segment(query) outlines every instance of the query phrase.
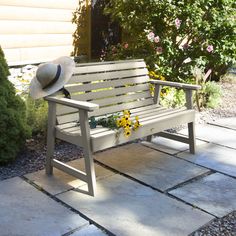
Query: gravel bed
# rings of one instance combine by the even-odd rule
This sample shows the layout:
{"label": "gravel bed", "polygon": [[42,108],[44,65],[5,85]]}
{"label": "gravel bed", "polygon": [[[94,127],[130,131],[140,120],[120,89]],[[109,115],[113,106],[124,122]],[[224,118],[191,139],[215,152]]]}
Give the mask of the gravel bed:
{"label": "gravel bed", "polygon": [[[42,141],[43,137],[37,137],[34,139],[27,140],[27,145],[18,156],[14,162],[4,166],[0,166],[0,181],[5,179],[10,178],[17,176],[21,176],[25,174],[37,171],[45,168],[46,150],[46,145]],[[74,145],[59,141],[55,146],[55,158],[64,162],[70,161],[78,158],[82,157],[83,153],[81,148],[78,148]]]}
{"label": "gravel bed", "polygon": [[229,214],[221,218],[217,219],[215,219],[207,225],[200,229],[196,231],[190,235],[188,236],[236,236],[236,211],[234,211]]}
{"label": "gravel bed", "polygon": [[[22,175],[40,170],[44,168],[46,153],[46,145],[42,141],[42,137],[36,137],[35,139],[27,140],[27,144],[25,148],[18,156],[15,162],[4,166],[0,166],[0,180]],[[214,121],[220,118],[231,117],[236,117],[236,83],[222,83],[221,86],[223,94],[222,95],[222,103],[220,107],[216,109],[203,109],[201,112],[197,113],[196,120],[198,124],[203,124]],[[214,220],[207,225],[190,235],[193,236],[236,236],[236,211],[222,218]],[[73,145],[62,142],[58,142],[56,145],[55,157],[59,160],[64,161],[70,161],[81,157],[83,154],[82,150]]]}

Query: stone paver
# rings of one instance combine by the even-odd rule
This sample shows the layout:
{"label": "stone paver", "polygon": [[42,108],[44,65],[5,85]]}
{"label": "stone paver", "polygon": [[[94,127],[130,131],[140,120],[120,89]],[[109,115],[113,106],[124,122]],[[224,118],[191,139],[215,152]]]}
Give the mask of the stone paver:
{"label": "stone paver", "polygon": [[177,156],[192,162],[214,170],[217,171],[236,177],[236,150],[229,148],[220,146],[210,143],[208,144],[199,146],[195,155],[188,153],[190,152],[185,152],[177,154]]}
{"label": "stone paver", "polygon": [[[46,191],[53,195],[75,188],[77,188],[86,184],[86,183],[67,174],[55,168],[54,168],[52,177],[45,174],[45,170],[43,170],[33,173],[25,175],[26,179],[27,178],[42,188]],[[113,174],[113,173],[104,168],[99,167],[101,166],[95,165],[95,168],[97,179],[106,177]],[[84,160],[82,159],[78,159],[80,160],[75,160],[67,163],[67,164],[73,166],[71,167],[77,168],[83,171],[84,171]]]}
{"label": "stone paver", "polygon": [[[218,144],[236,149],[236,133],[234,130],[226,129],[228,128],[219,127],[212,125],[197,125],[196,128],[196,134],[197,138],[207,141],[212,142]],[[181,131],[180,132],[180,133],[185,134],[187,134],[187,130],[185,129]]]}
{"label": "stone paver", "polygon": [[229,177],[219,173],[215,173],[191,183],[177,189],[170,191],[169,193],[185,201],[195,205],[219,217],[221,217],[231,212],[236,209],[236,179]]}
{"label": "stone paver", "polygon": [[99,153],[95,155],[95,159],[123,173],[125,173],[158,189],[164,191],[190,179],[209,171],[208,169],[202,168],[190,163],[172,156],[157,151],[144,146],[140,144],[131,144],[116,148],[115,148]]}
{"label": "stone paver", "polygon": [[236,117],[229,117],[231,118],[226,118],[220,119],[214,122],[211,122],[211,124],[219,125],[220,126],[225,127],[236,130]]}
{"label": "stone paver", "polygon": [[57,195],[58,198],[84,214],[108,230],[116,235],[129,236],[137,235],[138,236],[148,235],[163,236],[179,236],[187,235],[206,223],[213,219],[213,217],[201,211],[169,197],[156,191],[142,185],[123,176],[117,174],[98,181],[97,184],[97,192],[95,197],[93,197],[77,192],[73,190]]}
{"label": "stone paver", "polygon": [[[153,137],[152,142],[149,142],[143,141],[142,144],[148,147],[152,148],[156,150],[162,151],[166,153],[173,154],[175,154],[181,151],[185,151],[185,150],[189,149],[189,145],[184,143],[173,140],[168,139],[161,137]],[[197,148],[201,145],[206,143],[206,142],[199,140],[196,141]]]}
{"label": "stone paver", "polygon": [[104,236],[108,235],[106,234],[96,227],[97,226],[91,225],[87,226],[89,227],[85,227],[81,229],[78,231],[77,231],[70,235],[71,236]]}
{"label": "stone paver", "polygon": [[32,186],[19,178],[17,177],[6,180],[0,182],[0,236],[60,236],[76,228],[88,225],[88,221],[85,220],[77,214],[73,213],[63,206],[36,189]]}

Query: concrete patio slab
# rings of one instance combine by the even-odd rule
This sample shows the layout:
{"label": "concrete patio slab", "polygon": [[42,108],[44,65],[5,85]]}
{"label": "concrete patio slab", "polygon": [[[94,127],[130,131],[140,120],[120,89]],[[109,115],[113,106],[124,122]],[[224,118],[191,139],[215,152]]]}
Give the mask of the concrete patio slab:
{"label": "concrete patio slab", "polygon": [[77,192],[73,190],[57,195],[57,198],[68,204],[111,232],[116,235],[128,236],[141,236],[145,235],[166,236],[180,236],[187,235],[213,219],[213,217],[201,211],[169,197],[156,191],[142,185],[123,176],[116,174],[108,178],[102,179],[97,182],[97,192],[95,197],[93,197]]}
{"label": "concrete patio slab", "polygon": [[[233,130],[232,130],[225,128],[219,127],[212,125],[197,125],[196,128],[196,134],[197,138],[210,142],[212,142],[218,144],[236,149],[236,132]],[[187,134],[187,129],[183,129],[185,130],[180,131],[181,134]]]}
{"label": "concrete patio slab", "polygon": [[[189,149],[189,145],[184,143],[173,140],[167,139],[168,138],[158,137],[157,136],[152,138],[152,142],[149,142],[143,141],[142,144],[148,147],[167,153],[171,154],[175,154],[181,151],[184,151]],[[206,142],[199,140],[197,140],[196,143],[197,147],[203,144],[206,144]]]}
{"label": "concrete patio slab", "polygon": [[90,225],[87,227],[85,227],[81,229],[80,230],[75,232],[72,234],[69,235],[72,236],[103,236],[107,235],[95,226],[94,225]]}
{"label": "concrete patio slab", "polygon": [[196,154],[192,154],[188,152],[183,152],[176,155],[179,157],[185,159],[192,162],[214,170],[217,171],[224,173],[231,176],[236,177],[236,150],[229,148],[220,146],[210,143],[209,144],[201,145],[197,150]]}
{"label": "concrete patio slab", "polygon": [[88,225],[88,222],[78,215],[72,212],[33,187],[18,177],[6,180],[0,182],[0,235],[3,236],[53,236],[60,236],[76,228]]}
{"label": "concrete patio slab", "polygon": [[236,130],[236,117],[228,117],[230,118],[226,118],[220,119],[214,122],[209,123],[215,125],[216,125],[229,128],[229,129],[233,129]]}
{"label": "concrete patio slab", "polygon": [[187,202],[197,206],[219,217],[221,217],[231,212],[236,209],[236,179],[229,177],[219,173],[215,173],[191,183],[177,189],[170,191],[169,193]]}
{"label": "concrete patio slab", "polygon": [[156,188],[160,190],[164,191],[175,186],[176,185],[186,181],[209,171],[208,169],[202,168],[190,163],[185,161],[161,152],[151,149],[140,144],[134,143],[105,151],[95,155],[96,160],[104,164],[143,182]]}
{"label": "concrete patio slab", "polygon": [[[77,188],[81,186],[86,185],[86,183],[82,181],[55,168],[54,169],[53,175],[49,176],[45,174],[45,170],[43,170],[25,175],[25,177],[36,184],[49,193],[53,195],[70,190],[70,189]],[[104,178],[114,174],[114,173],[108,170],[97,165],[95,165],[95,167],[96,175],[97,179]],[[84,163],[84,159],[79,159],[66,163],[69,165],[80,170],[84,171],[85,169]]]}

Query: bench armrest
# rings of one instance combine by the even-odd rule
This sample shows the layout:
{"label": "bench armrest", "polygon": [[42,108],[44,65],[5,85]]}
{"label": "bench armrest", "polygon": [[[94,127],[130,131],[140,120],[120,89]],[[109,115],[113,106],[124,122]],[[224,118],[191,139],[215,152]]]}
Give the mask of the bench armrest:
{"label": "bench armrest", "polygon": [[199,85],[195,85],[183,83],[173,82],[167,81],[155,80],[151,80],[150,83],[153,84],[164,86],[169,86],[178,88],[187,89],[193,90],[197,90],[201,89],[201,86]]}
{"label": "bench armrest", "polygon": [[87,110],[88,111],[92,111],[99,108],[99,105],[93,103],[82,101],[77,101],[72,99],[64,98],[50,97],[46,97],[45,100],[67,106],[79,109]]}

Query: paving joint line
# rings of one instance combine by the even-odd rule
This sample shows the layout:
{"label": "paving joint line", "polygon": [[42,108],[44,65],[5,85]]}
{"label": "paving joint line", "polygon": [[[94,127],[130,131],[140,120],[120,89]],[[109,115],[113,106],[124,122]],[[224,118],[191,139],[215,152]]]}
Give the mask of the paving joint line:
{"label": "paving joint line", "polygon": [[[214,144],[220,146],[231,149],[236,150],[236,148],[232,147],[231,147],[217,143],[207,140],[206,140],[203,138],[196,137],[196,140],[204,141],[205,142]],[[187,137],[189,136],[185,134],[181,134],[184,136]],[[177,131],[178,135],[179,134],[180,134],[182,133],[178,133]]]}
{"label": "paving joint line", "polygon": [[[180,151],[174,154],[169,153],[156,149],[155,148],[146,146],[147,147],[153,150],[158,151],[160,152],[176,158],[180,160],[185,161],[192,164],[193,165],[198,166],[196,167],[201,167],[207,169],[213,173],[219,172],[220,173],[230,177],[236,178],[236,177],[229,175],[219,171],[217,171],[211,168],[207,167],[204,166],[197,163],[192,162],[186,159],[182,158],[178,156],[177,155],[183,152],[185,152],[189,150],[190,149],[183,150],[185,151]],[[209,141],[208,143],[210,143]]]}
{"label": "paving joint line", "polygon": [[[87,227],[90,227],[88,226],[80,226],[82,227],[78,227],[74,229],[69,231],[66,233],[60,236],[68,236],[74,233],[75,232]],[[89,225],[91,225],[90,223]]]}
{"label": "paving joint line", "polygon": [[175,154],[174,156],[178,159],[183,160],[199,167],[204,167],[202,168],[208,169],[214,173],[219,173],[226,176],[230,177],[234,179],[236,179],[236,176],[233,176],[229,174],[225,173],[221,171],[216,170],[209,167],[207,167],[203,165],[197,163],[191,162],[191,161],[178,156],[175,156],[176,155],[178,154]]}
{"label": "paving joint line", "polygon": [[188,202],[184,201],[184,200],[174,196],[165,191],[163,191],[148,184],[133,177],[117,170],[112,167],[105,165],[107,164],[102,163],[99,161],[95,159],[94,158],[95,163],[111,171],[127,178],[142,185],[152,189],[153,190],[163,194],[171,198],[183,203],[201,211],[210,215],[216,218],[220,218],[213,214],[203,209]]}
{"label": "paving joint line", "polygon": [[[20,176],[21,179],[29,184],[43,193],[53,200],[59,203],[66,208],[72,212],[77,214],[83,218],[84,219],[88,221],[89,225],[93,224],[94,225],[98,228],[102,230],[104,232],[109,236],[117,236],[105,228],[101,225],[96,222],[85,215],[78,210],[72,207],[68,204],[59,199],[55,196],[51,194],[41,187],[37,185],[37,184],[30,180],[26,177],[22,175],[23,176]],[[83,228],[84,228],[88,226],[87,224],[83,226],[80,227]],[[68,192],[71,191],[71,190],[67,190],[69,191]],[[66,192],[68,191],[64,191]],[[65,236],[67,236],[66,234]]]}
{"label": "paving joint line", "polygon": [[218,127],[228,129],[234,131],[236,131],[236,129],[234,128],[227,127],[222,125],[211,123],[207,122],[207,124]]}
{"label": "paving joint line", "polygon": [[217,173],[211,170],[207,171],[207,172],[194,177],[183,182],[172,187],[165,190],[164,192],[167,193],[171,191],[184,186],[188,184],[193,183],[210,175],[215,173]]}

